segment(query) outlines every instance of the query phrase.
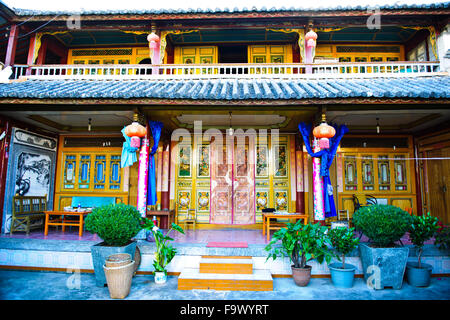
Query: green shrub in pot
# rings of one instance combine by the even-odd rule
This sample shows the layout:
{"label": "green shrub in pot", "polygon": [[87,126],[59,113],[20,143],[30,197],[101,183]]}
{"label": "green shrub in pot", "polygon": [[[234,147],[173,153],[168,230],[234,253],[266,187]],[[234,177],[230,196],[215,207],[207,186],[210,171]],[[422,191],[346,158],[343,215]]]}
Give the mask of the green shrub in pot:
{"label": "green shrub in pot", "polygon": [[330,271],[332,283],[337,287],[351,288],[353,285],[354,276],[356,268],[354,265],[349,264],[345,264],[345,256],[358,246],[359,242],[359,238],[355,237],[354,232],[354,228],[341,227],[337,227],[332,229],[328,231],[328,236],[331,242],[334,249],[339,253],[338,258],[343,263],[333,263],[328,265]]}
{"label": "green shrub in pot", "polygon": [[422,263],[421,259],[423,252],[424,243],[432,238],[433,236],[440,227],[438,223],[439,222],[437,217],[431,216],[429,212],[427,215],[417,216],[413,216],[413,221],[409,230],[409,238],[411,242],[415,247],[417,251],[417,262],[408,262],[406,271],[407,279],[409,284],[418,287],[425,287],[429,285],[431,279],[432,267],[430,264]]}
{"label": "green shrub in pot", "polygon": [[122,246],[130,242],[133,237],[142,229],[141,222],[141,216],[137,209],[133,206],[120,203],[118,204],[105,205],[93,209],[91,213],[85,218],[85,227],[89,232],[97,234],[105,243],[106,245],[113,246]]}
{"label": "green shrub in pot", "polygon": [[412,216],[401,208],[390,205],[371,205],[362,207],[353,214],[353,222],[357,230],[362,231],[370,240],[369,245],[361,242],[359,246],[360,256],[363,269],[364,277],[368,286],[375,289],[382,289],[385,287],[392,287],[395,289],[401,289],[409,252],[409,248],[404,246],[398,246],[397,243],[402,237],[408,231],[413,220]]}
{"label": "green shrub in pot", "polygon": [[136,241],[131,240],[142,228],[141,222],[142,220],[139,211],[133,206],[120,203],[116,204],[105,205],[93,209],[92,213],[88,214],[85,220],[85,228],[90,232],[96,234],[104,241],[95,245],[91,246],[91,251],[96,279],[96,285],[102,287],[107,284],[103,268],[105,261],[110,255],[118,253],[128,253],[133,259],[136,251]]}
{"label": "green shrub in pot", "polygon": [[[266,246],[265,250],[269,252],[266,261],[271,258],[275,260],[278,256],[289,257],[293,265],[291,266],[294,282],[300,286],[305,286],[309,283],[311,275],[311,266],[307,265],[307,262],[314,259],[321,263],[325,260],[329,263],[334,255],[330,249],[331,244],[329,239],[326,235],[327,227],[321,226],[319,222],[315,224],[309,223],[306,225],[300,220],[293,224],[288,222],[286,228],[282,228],[274,233],[271,242]],[[274,245],[281,240],[281,246]]]}
{"label": "green shrub in pot", "polygon": [[362,231],[370,240],[374,247],[395,247],[397,242],[402,238],[409,229],[412,222],[412,217],[405,211],[398,207],[390,205],[373,205],[362,207],[353,214],[353,222],[357,230]]}

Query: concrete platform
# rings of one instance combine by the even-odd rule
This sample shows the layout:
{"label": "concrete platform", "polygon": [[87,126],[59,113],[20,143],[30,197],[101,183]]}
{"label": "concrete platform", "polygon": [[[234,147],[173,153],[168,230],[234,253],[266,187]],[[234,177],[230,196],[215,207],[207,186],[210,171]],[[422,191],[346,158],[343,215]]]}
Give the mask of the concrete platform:
{"label": "concrete platform", "polygon": [[[78,270],[82,272],[93,272],[93,268],[90,247],[100,242],[99,240],[64,240],[0,237],[0,268],[10,268],[55,271]],[[208,248],[205,243],[172,243],[177,250],[177,254],[168,267],[169,275],[179,275],[184,268],[198,268],[201,258],[208,256],[229,256],[246,258],[251,257],[254,269],[260,269],[269,270],[274,277],[291,275],[291,264],[288,258],[277,258],[274,262],[270,259],[266,261],[267,253],[264,249],[266,245],[262,244],[249,244],[248,248]],[[432,265],[434,276],[441,276],[450,275],[450,261],[449,252],[440,251],[434,245],[426,244],[424,250],[422,261]],[[156,247],[155,243],[139,239],[138,246],[142,255],[141,265],[138,270],[138,274],[151,274],[153,270],[153,260]],[[357,249],[347,255],[346,262],[356,266],[356,275],[361,277],[363,273],[358,251]],[[319,264],[315,261],[311,261],[313,277],[329,276],[330,272],[326,263]],[[410,247],[409,256],[409,261],[416,261],[417,254],[411,245],[405,245]]]}
{"label": "concrete platform", "polygon": [[[250,300],[254,301],[267,300],[381,300],[450,300],[450,277],[442,278],[432,277],[430,286],[426,288],[419,288],[411,287],[405,282],[400,290],[387,289],[381,290],[373,290],[360,278],[355,279],[353,288],[349,289],[337,288],[333,286],[330,279],[324,278],[313,278],[306,287],[297,287],[291,278],[273,278],[273,291],[225,291],[203,290],[177,290],[178,282],[178,277],[169,275],[167,283],[160,285],[155,284],[153,275],[137,275],[133,278],[130,293],[125,300],[142,300],[163,301],[172,300],[195,301],[200,304],[201,301],[214,300],[226,301],[231,300]],[[73,272],[42,272],[0,270],[0,300],[111,300],[108,289],[96,287],[94,275],[85,273],[77,274]],[[415,309],[402,306],[402,312]]]}

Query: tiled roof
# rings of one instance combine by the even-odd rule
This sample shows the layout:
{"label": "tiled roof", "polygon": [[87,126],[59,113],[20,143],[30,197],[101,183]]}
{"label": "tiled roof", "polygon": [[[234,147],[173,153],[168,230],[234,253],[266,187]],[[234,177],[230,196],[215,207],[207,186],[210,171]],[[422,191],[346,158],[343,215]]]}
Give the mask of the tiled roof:
{"label": "tiled roof", "polygon": [[[14,12],[19,15],[42,15],[65,14],[100,15],[106,15],[128,14],[132,15],[147,14],[176,14],[199,13],[231,13],[254,12],[275,12],[304,11],[346,11],[365,10],[373,8],[374,4],[349,5],[345,5],[345,0],[342,5],[321,6],[320,3],[316,6],[309,4],[309,6],[278,6],[269,7],[256,5],[259,2],[255,1],[255,5],[250,7],[243,6],[230,8],[228,7],[210,7],[194,8],[190,7],[186,8],[170,8],[170,3],[166,4],[158,4],[161,6],[145,9],[112,9],[90,10],[69,10],[65,11],[49,10],[34,10],[13,8]],[[404,9],[445,9],[450,8],[450,2],[426,3],[415,3],[411,4],[398,2],[393,3],[387,2],[384,4],[380,3],[377,7],[381,10]]]}
{"label": "tiled roof", "polygon": [[367,97],[388,98],[450,98],[450,76],[435,76],[417,78],[351,79],[295,80],[231,80],[227,79],[211,80],[176,80],[168,81],[146,80],[30,80],[5,84],[0,84],[0,98],[25,98],[38,99],[75,98],[81,99],[98,98],[119,98],[123,99],[142,98],[191,99],[227,100],[266,99],[270,100],[285,99],[307,99],[316,98],[320,99],[335,98]]}

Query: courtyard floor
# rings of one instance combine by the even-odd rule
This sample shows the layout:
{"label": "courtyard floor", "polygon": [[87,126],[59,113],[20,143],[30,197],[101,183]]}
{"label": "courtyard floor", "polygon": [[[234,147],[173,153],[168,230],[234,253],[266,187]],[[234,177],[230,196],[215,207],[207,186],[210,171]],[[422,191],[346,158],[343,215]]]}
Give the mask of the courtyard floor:
{"label": "courtyard floor", "polygon": [[[267,292],[233,291],[193,290],[185,291],[177,290],[177,276],[169,276],[166,285],[155,285],[153,275],[136,275],[133,279],[131,291],[126,300],[151,300],[155,301],[180,300],[194,300],[198,301],[205,300],[450,300],[450,277],[433,277],[430,287],[424,288],[417,288],[411,286],[405,281],[401,290],[387,288],[383,290],[374,290],[368,287],[362,278],[356,278],[352,289],[342,289],[334,287],[329,278],[313,278],[307,287],[297,287],[291,278],[274,278],[274,290]],[[8,270],[0,270],[0,300],[110,300],[108,288],[95,287],[95,274],[84,273],[79,274],[55,272],[16,271]]]}

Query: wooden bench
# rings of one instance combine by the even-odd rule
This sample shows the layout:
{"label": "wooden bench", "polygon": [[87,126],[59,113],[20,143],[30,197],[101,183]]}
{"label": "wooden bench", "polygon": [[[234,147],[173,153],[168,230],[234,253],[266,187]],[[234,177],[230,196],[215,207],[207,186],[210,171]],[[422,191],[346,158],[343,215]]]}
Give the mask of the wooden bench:
{"label": "wooden bench", "polygon": [[44,226],[44,221],[45,215],[44,213],[47,209],[47,195],[43,196],[19,196],[18,194],[13,197],[12,216],[11,224],[10,229],[10,234],[16,231],[25,231],[28,236],[30,230]]}

